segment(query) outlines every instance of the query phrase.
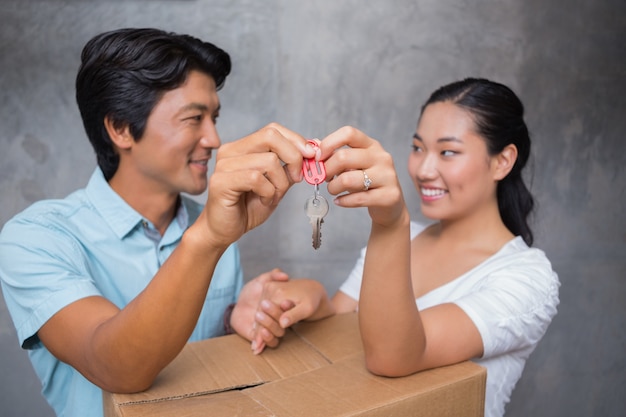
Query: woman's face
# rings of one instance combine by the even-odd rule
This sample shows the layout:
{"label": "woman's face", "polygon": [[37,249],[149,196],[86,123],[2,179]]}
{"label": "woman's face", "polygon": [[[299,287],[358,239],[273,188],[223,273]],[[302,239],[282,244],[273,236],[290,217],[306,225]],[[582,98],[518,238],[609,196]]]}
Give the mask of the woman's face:
{"label": "woman's face", "polygon": [[422,212],[426,217],[437,220],[453,220],[469,216],[492,204],[497,204],[496,192],[497,182],[495,175],[496,158],[489,157],[485,140],[477,134],[475,124],[469,112],[450,102],[437,102],[427,106],[423,112],[413,139],[413,149],[409,158],[408,169],[415,186],[420,195]]}

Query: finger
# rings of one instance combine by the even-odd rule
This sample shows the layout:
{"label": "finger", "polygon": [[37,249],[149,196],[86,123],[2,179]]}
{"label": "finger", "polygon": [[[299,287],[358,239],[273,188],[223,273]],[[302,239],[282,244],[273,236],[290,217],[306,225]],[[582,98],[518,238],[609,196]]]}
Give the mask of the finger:
{"label": "finger", "polygon": [[289,275],[281,270],[277,268],[273,269],[275,270],[270,271],[270,279],[274,281],[285,282],[289,280]]}
{"label": "finger", "polygon": [[217,158],[225,158],[244,154],[255,153],[272,152],[278,155],[279,159],[285,164],[285,168],[292,182],[299,182],[302,178],[301,167],[303,157],[310,158],[315,157],[315,151],[311,146],[306,144],[305,138],[298,134],[276,123],[272,123],[248,136],[237,141],[222,145],[219,150]]}
{"label": "finger", "polygon": [[328,159],[324,161],[327,174],[327,179],[331,179],[338,174],[345,171],[366,169],[377,163],[376,157],[377,153],[372,150],[372,148],[355,148],[345,147],[347,148],[342,148],[333,153]]}
{"label": "finger", "polygon": [[261,352],[262,351],[264,346],[261,346],[262,342],[262,338],[260,334],[260,330],[258,324],[255,322],[253,322],[250,339],[251,341],[251,347],[252,351],[256,354]]}
{"label": "finger", "polygon": [[261,274],[250,281],[254,281],[258,284],[264,284],[273,281],[287,281],[289,278],[289,276],[279,268],[275,268],[267,272]]}
{"label": "finger", "polygon": [[266,329],[261,329],[262,344],[263,343],[265,344],[264,345],[269,347],[274,348],[278,346],[280,342],[280,338],[275,337],[273,334]]}
{"label": "finger", "polygon": [[[319,152],[319,149],[313,147],[307,142],[309,141],[297,133],[281,125],[276,123],[272,123],[271,126],[277,129],[285,138],[293,143],[300,152],[303,157],[310,158],[316,157],[316,153]],[[319,139],[313,139],[316,140],[319,144]]]}
{"label": "finger", "polygon": [[292,309],[296,305],[293,301],[289,300],[285,300],[281,301],[280,305],[279,305],[281,309],[283,312]]}
{"label": "finger", "polygon": [[[281,305],[279,305],[266,299],[265,299],[260,302],[259,307],[260,312],[266,314],[273,322],[277,322],[284,311]],[[282,334],[277,334],[278,336],[282,336]],[[259,323],[262,324],[266,323]],[[270,326],[265,326],[268,327]]]}
{"label": "finger", "polygon": [[277,189],[259,170],[253,169],[248,169],[231,172],[216,171],[209,177],[209,202],[214,201],[224,207],[236,206],[240,201],[241,195],[247,193],[252,193],[257,195],[260,202],[266,206],[271,206],[274,202],[277,196]]}
{"label": "finger", "polygon": [[284,329],[278,323],[278,315],[277,319],[272,318],[271,316],[263,311],[257,311],[255,314],[255,320],[258,324],[260,332],[264,329],[268,331],[273,335],[277,337],[283,337],[285,333]]}
{"label": "finger", "polygon": [[293,182],[284,168],[277,154],[270,152],[265,152],[261,153],[253,153],[226,158],[222,158],[216,162],[216,172],[233,172],[254,170],[258,171],[260,175],[274,187],[276,198],[281,198],[286,192]]}
{"label": "finger", "polygon": [[401,187],[395,175],[395,171],[373,169],[368,171],[368,175],[372,182],[368,190],[364,189],[364,177],[361,170],[342,174],[328,184],[327,188],[329,193],[337,196],[334,200],[334,204],[344,207],[389,207],[393,206],[399,202],[403,201],[403,197]]}
{"label": "finger", "polygon": [[260,328],[255,338],[251,344],[252,354],[256,355],[260,354],[267,346],[272,347],[272,348],[278,346],[280,340],[272,335],[266,328]]}
{"label": "finger", "polygon": [[338,149],[347,146],[353,148],[367,148],[377,141],[371,138],[361,131],[351,126],[344,126],[325,137],[320,143],[321,159],[325,160]]}
{"label": "finger", "polygon": [[280,317],[278,321],[281,328],[285,329],[298,322],[308,318],[315,309],[313,309],[309,306],[302,303],[301,304],[297,304],[292,308],[284,312]]}
{"label": "finger", "polygon": [[251,345],[252,352],[255,356],[259,354],[264,350],[265,346],[265,345],[259,331],[258,338],[253,341]]}
{"label": "finger", "polygon": [[254,170],[249,171],[227,172],[215,172],[209,179],[209,190],[206,206],[202,213],[200,222],[208,227],[209,233],[203,236],[209,244],[219,246],[228,245],[240,238],[244,233],[256,227],[267,219],[275,209],[276,189],[262,174]]}
{"label": "finger", "polygon": [[224,144],[218,149],[225,150],[217,153],[228,157],[255,152],[273,152],[276,146],[276,142],[287,140],[299,151],[301,155],[309,158],[314,157],[314,150],[309,146],[307,146],[306,139],[295,132],[277,123],[271,123],[245,137],[235,141]]}

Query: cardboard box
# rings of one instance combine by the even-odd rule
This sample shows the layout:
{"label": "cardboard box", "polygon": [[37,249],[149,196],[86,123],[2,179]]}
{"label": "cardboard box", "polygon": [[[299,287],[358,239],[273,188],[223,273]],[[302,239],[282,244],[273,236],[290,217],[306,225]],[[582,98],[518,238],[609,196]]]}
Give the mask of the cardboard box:
{"label": "cardboard box", "polygon": [[284,417],[307,416],[440,416],[483,416],[486,375],[485,369],[470,362],[424,371],[404,378],[386,378],[373,375],[366,371],[356,312],[335,316],[321,321],[296,325],[287,334],[278,348],[265,350],[261,355],[252,355],[248,342],[236,334],[188,344],[174,361],[163,370],[149,391],[133,394],[118,394],[104,393],[105,417],[217,416],[271,416]]}

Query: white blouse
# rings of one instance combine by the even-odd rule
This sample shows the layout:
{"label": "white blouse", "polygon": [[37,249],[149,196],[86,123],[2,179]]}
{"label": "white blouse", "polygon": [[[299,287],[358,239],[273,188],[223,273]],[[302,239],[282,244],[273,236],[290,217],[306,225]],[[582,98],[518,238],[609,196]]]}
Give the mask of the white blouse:
{"label": "white blouse", "polygon": [[[487,380],[485,410],[485,417],[500,417],[504,415],[505,407],[517,382],[520,378],[527,359],[543,336],[557,311],[559,280],[544,252],[535,248],[530,248],[519,235],[507,243],[495,254],[474,268],[450,282],[427,293],[415,300],[419,309],[423,310],[436,305],[451,302],[463,309],[479,330],[483,342],[484,354],[473,361],[487,368]],[[361,254],[349,276],[339,290],[355,300],[359,299],[366,248],[362,248]],[[411,222],[411,240],[423,230],[425,226]]]}

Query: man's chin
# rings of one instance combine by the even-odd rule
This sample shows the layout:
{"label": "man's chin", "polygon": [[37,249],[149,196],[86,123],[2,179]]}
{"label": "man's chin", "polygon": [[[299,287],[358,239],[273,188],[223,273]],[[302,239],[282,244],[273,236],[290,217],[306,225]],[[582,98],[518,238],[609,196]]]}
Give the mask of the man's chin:
{"label": "man's chin", "polygon": [[185,193],[192,196],[198,196],[206,192],[208,187],[208,183],[204,183],[206,184],[189,187],[183,191]]}

